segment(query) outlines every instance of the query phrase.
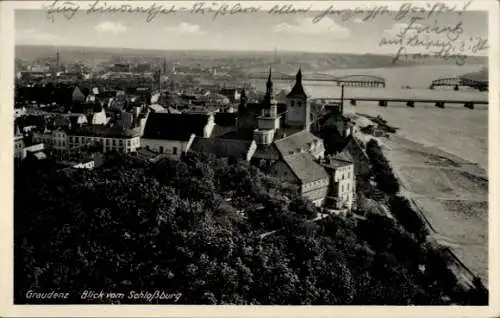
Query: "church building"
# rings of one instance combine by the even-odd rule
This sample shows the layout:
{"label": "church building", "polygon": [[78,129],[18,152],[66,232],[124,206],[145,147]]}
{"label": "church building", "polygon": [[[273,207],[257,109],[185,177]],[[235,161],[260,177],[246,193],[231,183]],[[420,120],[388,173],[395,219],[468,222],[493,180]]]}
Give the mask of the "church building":
{"label": "church building", "polygon": [[241,136],[245,136],[255,141],[257,148],[252,158],[252,163],[271,174],[285,181],[298,185],[302,195],[320,206],[324,201],[329,189],[329,174],[319,163],[320,159],[324,158],[325,150],[322,139],[310,133],[311,119],[311,107],[302,82],[302,72],[299,68],[296,77],[296,81],[290,92],[286,96],[286,100],[283,104],[276,102],[272,79],[272,71],[270,70],[266,86],[266,90],[263,100],[259,103],[247,103],[247,98],[245,92],[241,94],[238,112],[238,130]]}
{"label": "church building", "polygon": [[266,92],[263,100],[259,103],[249,103],[245,91],[242,91],[238,110],[238,129],[240,133],[248,135],[251,131],[252,138],[259,145],[270,145],[274,141],[304,130],[309,132],[311,124],[311,108],[309,100],[302,83],[302,73],[299,68],[294,86],[286,96],[286,101],[281,103],[276,100],[272,79],[272,72],[270,69],[268,79],[266,85]]}

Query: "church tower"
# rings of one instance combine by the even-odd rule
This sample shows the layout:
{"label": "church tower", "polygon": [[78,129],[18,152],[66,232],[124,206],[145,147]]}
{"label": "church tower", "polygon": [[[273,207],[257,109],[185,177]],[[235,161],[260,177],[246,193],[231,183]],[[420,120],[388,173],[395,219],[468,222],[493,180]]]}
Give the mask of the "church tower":
{"label": "church tower", "polygon": [[254,139],[257,144],[266,145],[271,144],[274,138],[275,131],[280,128],[280,118],[277,113],[277,101],[275,100],[273,87],[272,76],[272,72],[270,68],[268,80],[266,84],[266,93],[261,105],[261,114],[257,118],[257,129],[254,130]]}
{"label": "church tower", "polygon": [[300,128],[307,130],[310,130],[311,116],[311,109],[308,97],[303,87],[302,80],[302,73],[300,67],[296,75],[296,80],[295,84],[290,92],[287,96],[287,115],[285,121],[288,126]]}
{"label": "church tower", "polygon": [[245,120],[245,116],[247,115],[246,111],[248,100],[245,90],[243,89],[240,94],[240,100],[238,105],[237,114],[237,118],[236,125],[237,129],[243,128],[245,125],[244,126]]}

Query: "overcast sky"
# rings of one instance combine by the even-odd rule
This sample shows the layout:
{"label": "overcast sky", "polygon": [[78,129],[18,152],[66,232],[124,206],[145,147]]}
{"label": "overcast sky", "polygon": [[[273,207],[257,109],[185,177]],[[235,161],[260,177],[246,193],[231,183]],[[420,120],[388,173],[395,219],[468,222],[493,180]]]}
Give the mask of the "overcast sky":
{"label": "overcast sky", "polygon": [[[379,44],[382,37],[393,38],[405,25],[404,21],[395,22],[390,16],[380,16],[371,22],[363,22],[360,18],[343,21],[337,17],[326,17],[316,24],[311,19],[319,13],[287,15],[271,15],[263,13],[253,14],[241,14],[217,17],[179,13],[172,15],[157,16],[153,21],[146,23],[146,15],[136,14],[96,14],[88,15],[80,11],[70,20],[58,15],[53,23],[48,19],[45,10],[17,10],[15,16],[16,44],[116,47],[156,49],[173,49],[274,50],[276,47],[281,50],[351,53],[393,53],[398,49],[394,46],[382,48]],[[440,15],[439,25],[452,25],[462,20],[463,33],[458,40],[479,37],[488,38],[487,13],[467,12],[459,18],[455,15]],[[420,24],[434,25],[434,18]],[[432,37],[441,39],[445,38],[444,34]]]}

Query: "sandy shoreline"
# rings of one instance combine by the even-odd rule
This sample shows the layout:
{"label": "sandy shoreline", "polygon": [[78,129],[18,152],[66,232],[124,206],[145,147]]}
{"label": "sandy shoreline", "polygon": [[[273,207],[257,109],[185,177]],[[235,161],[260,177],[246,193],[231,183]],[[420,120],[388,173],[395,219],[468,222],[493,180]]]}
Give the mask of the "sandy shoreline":
{"label": "sandy shoreline", "polygon": [[465,158],[457,156],[439,149],[428,143],[424,144],[396,135],[385,138],[378,138],[382,148],[401,183],[403,194],[409,197],[417,206],[436,232],[435,238],[444,245],[449,246],[452,250],[471,271],[479,276],[486,285],[488,281],[488,187],[487,172],[477,164]]}
{"label": "sandy shoreline", "polygon": [[[395,124],[401,128],[394,134],[390,134],[388,138],[384,137],[378,138],[358,132],[356,136],[364,142],[374,139],[378,140],[380,145],[401,185],[401,194],[407,197],[427,221],[433,233],[433,238],[442,245],[449,247],[458,258],[475,274],[480,277],[484,284],[488,285],[488,174],[484,166],[459,153],[457,145],[450,147],[442,140],[431,138],[432,143],[424,137],[434,137],[441,127],[424,127],[424,129],[434,129],[433,134],[423,133],[419,135],[414,133],[418,127],[409,127],[401,122],[393,123],[391,116],[386,117],[382,113],[383,118],[387,120],[389,125]],[[357,114],[364,121],[367,117]],[[387,113],[395,118],[394,113]],[[448,135],[441,138],[449,138],[452,136]],[[415,113],[410,111],[409,116]],[[481,155],[475,158],[482,159]]]}

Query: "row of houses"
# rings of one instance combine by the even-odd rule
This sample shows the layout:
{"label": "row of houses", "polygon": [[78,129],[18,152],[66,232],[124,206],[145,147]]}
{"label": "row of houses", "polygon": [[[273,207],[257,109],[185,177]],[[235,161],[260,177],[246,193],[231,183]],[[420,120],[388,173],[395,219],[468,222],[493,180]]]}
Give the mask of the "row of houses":
{"label": "row of houses", "polygon": [[346,144],[346,150],[334,155],[326,156],[323,140],[310,132],[311,113],[308,99],[301,82],[301,73],[299,69],[296,83],[291,92],[287,95],[288,103],[278,105],[274,98],[271,76],[269,76],[266,95],[262,103],[253,105],[247,102],[244,92],[240,95],[240,104],[237,112],[187,112],[149,111],[137,128],[127,129],[122,126],[96,125],[89,123],[78,125],[70,129],[61,128],[48,132],[35,132],[32,137],[35,142],[45,144],[48,148],[62,152],[69,151],[86,146],[97,146],[104,152],[113,150],[123,153],[136,153],[150,158],[161,157],[178,158],[189,152],[208,153],[221,158],[245,160],[259,167],[266,172],[286,182],[297,184],[301,194],[317,205],[327,204],[337,209],[351,209],[355,203],[355,167],[351,152]]}

